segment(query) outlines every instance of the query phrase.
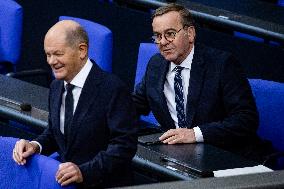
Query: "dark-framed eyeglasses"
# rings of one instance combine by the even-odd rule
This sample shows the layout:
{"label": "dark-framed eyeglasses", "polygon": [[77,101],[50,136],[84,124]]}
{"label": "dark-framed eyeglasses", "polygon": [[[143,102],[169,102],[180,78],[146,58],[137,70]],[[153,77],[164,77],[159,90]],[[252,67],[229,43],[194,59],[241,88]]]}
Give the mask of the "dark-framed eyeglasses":
{"label": "dark-framed eyeglasses", "polygon": [[164,36],[164,37],[168,42],[172,42],[176,37],[177,33],[179,33],[185,26],[182,27],[182,28],[177,31],[173,30],[169,30],[165,32],[164,33],[164,34],[159,33],[155,33],[152,37],[153,42],[157,44],[159,44],[161,42],[163,34]]}

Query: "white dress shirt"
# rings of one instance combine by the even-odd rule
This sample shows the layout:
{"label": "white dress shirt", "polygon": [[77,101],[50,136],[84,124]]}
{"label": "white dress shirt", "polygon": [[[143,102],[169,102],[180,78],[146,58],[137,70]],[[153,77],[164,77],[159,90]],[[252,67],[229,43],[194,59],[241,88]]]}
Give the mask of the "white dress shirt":
{"label": "white dress shirt", "polygon": [[[75,86],[72,92],[74,101],[74,106],[73,104],[74,109],[73,110],[73,115],[75,111],[77,106],[82,89],[85,83],[87,77],[93,65],[91,61],[88,59],[86,63],[80,71],[72,80],[70,83],[71,84]],[[67,93],[66,86],[67,82],[65,80],[64,82],[65,91],[62,95],[62,101],[60,111],[60,130],[64,135],[64,124],[65,116],[65,98]]]}
{"label": "white dress shirt", "polygon": [[[179,128],[178,123],[178,121],[176,109],[175,95],[174,86],[174,81],[175,73],[174,69],[177,65],[171,62],[169,68],[164,85],[164,94],[166,98],[168,108],[171,116],[175,124],[176,128]],[[182,77],[182,81],[184,98],[184,109],[186,113],[187,98],[189,83],[191,67],[192,62],[194,53],[194,46],[190,53],[187,57],[179,66],[184,67],[184,68],[181,73]],[[197,126],[193,128],[195,136],[197,142],[203,142],[203,136],[201,131],[199,127]]]}

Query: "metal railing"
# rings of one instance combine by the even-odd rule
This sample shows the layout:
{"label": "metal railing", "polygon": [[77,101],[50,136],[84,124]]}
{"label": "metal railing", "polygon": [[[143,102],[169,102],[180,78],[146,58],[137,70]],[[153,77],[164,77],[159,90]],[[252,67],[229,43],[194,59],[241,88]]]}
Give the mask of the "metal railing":
{"label": "metal railing", "polygon": [[[276,23],[266,21],[259,19],[238,14],[225,10],[207,6],[201,4],[183,0],[178,0],[175,2],[190,8],[192,14],[196,22],[200,24],[205,24],[209,26],[224,28],[232,31],[236,31],[245,33],[259,37],[263,38],[266,41],[274,41],[278,42],[283,45],[284,43],[284,26]],[[155,9],[158,7],[166,5],[169,1],[161,0],[118,0],[119,4],[132,5],[138,7],[149,9]]]}

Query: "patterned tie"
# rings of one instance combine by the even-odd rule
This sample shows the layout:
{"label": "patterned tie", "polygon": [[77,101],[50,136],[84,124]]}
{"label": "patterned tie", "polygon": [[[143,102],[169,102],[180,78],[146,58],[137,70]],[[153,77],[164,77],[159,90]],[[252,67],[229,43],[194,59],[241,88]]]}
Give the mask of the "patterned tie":
{"label": "patterned tie", "polygon": [[183,69],[184,68],[180,66],[176,66],[174,70],[176,72],[174,80],[174,84],[175,96],[176,107],[178,122],[178,126],[181,128],[186,128],[185,121],[184,101],[183,92],[182,77],[181,73]]}
{"label": "patterned tie", "polygon": [[75,86],[69,83],[66,85],[66,89],[67,93],[65,99],[65,112],[64,129],[64,133],[65,139],[66,139],[69,133],[70,127],[72,121],[73,115],[73,111],[74,101],[72,91],[73,90]]}

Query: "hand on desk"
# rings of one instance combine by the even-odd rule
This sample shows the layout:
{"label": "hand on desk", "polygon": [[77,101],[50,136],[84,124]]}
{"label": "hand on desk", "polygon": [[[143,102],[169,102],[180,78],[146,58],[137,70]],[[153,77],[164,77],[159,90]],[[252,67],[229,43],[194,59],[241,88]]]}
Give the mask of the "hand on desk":
{"label": "hand on desk", "polygon": [[164,134],[158,139],[164,143],[170,144],[185,143],[195,143],[196,141],[195,134],[193,129],[182,128],[178,128],[176,129],[171,129],[164,133]]}
{"label": "hand on desk", "polygon": [[26,164],[26,159],[33,154],[37,152],[39,147],[35,144],[23,139],[17,141],[13,150],[13,157],[14,161],[20,165],[22,165]]}
{"label": "hand on desk", "polygon": [[65,186],[69,184],[74,182],[79,183],[83,182],[83,177],[81,172],[78,166],[75,164],[71,162],[67,162],[59,165],[59,168],[55,176],[58,183],[62,185],[60,186]]}

